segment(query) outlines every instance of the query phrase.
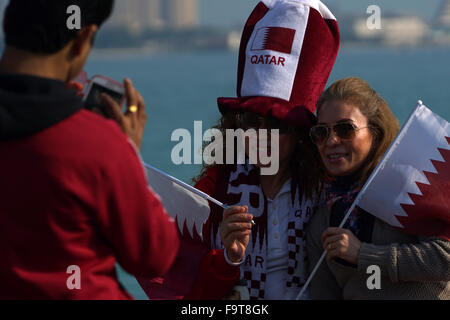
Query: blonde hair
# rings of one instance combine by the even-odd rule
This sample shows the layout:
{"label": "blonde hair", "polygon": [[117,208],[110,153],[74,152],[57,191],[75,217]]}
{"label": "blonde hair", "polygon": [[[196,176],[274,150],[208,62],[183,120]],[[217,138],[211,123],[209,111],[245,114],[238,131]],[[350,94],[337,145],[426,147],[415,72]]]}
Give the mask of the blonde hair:
{"label": "blonde hair", "polygon": [[363,115],[367,118],[369,127],[373,137],[373,143],[371,152],[367,158],[365,163],[359,172],[362,184],[364,184],[383,156],[395,138],[400,128],[398,120],[392,112],[384,99],[380,96],[370,86],[365,80],[355,77],[350,77],[339,80],[334,83],[323,93],[318,102],[317,109],[318,114],[325,101],[341,101],[352,105],[358,107]]}

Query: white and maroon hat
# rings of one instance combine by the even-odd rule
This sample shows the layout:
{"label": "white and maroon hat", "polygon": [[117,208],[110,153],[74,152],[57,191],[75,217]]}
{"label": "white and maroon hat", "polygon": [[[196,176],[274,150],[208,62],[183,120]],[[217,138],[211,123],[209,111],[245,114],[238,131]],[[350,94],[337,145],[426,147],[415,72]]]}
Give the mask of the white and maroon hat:
{"label": "white and maroon hat", "polygon": [[219,109],[223,113],[227,108],[251,112],[264,116],[269,114],[288,123],[299,126],[310,126],[312,117],[315,112],[317,101],[323,91],[337,56],[340,40],[339,29],[336,19],[327,7],[318,0],[262,0],[256,7],[250,16],[243,31],[240,48],[239,56],[237,90],[237,98],[218,98]]}

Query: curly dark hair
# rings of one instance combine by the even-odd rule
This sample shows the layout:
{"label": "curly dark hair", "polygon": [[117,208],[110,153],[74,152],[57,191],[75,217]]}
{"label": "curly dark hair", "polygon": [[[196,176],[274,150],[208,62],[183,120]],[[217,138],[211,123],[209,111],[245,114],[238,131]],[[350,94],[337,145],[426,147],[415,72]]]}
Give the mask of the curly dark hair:
{"label": "curly dark hair", "polygon": [[[223,137],[226,137],[226,130],[231,129],[235,130],[240,129],[247,129],[242,127],[242,119],[248,122],[254,123],[264,121],[265,124],[270,124],[275,127],[280,128],[280,133],[282,130],[295,134],[297,142],[294,153],[290,162],[291,176],[302,192],[306,197],[310,199],[321,193],[321,182],[326,174],[320,165],[320,157],[315,146],[310,139],[309,134],[309,128],[290,125],[270,115],[262,117],[252,113],[231,110],[227,110],[218,121],[218,124],[212,128],[217,129],[221,132]],[[206,171],[217,164],[204,164],[200,174],[192,180],[195,184],[206,175]],[[226,143],[224,143],[223,157],[225,157],[226,153]],[[234,145],[235,149],[234,154],[236,158],[237,150],[236,142]],[[314,119],[313,115],[310,116]]]}

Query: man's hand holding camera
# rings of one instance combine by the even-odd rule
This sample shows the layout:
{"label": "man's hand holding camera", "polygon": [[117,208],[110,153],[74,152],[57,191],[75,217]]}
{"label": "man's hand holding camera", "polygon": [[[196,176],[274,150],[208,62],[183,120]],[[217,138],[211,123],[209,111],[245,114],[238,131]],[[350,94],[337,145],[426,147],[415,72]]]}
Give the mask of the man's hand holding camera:
{"label": "man's hand holding camera", "polygon": [[139,150],[141,149],[141,144],[147,117],[144,100],[140,94],[133,85],[130,79],[125,79],[124,83],[126,92],[127,102],[127,108],[124,114],[116,101],[106,94],[102,94],[102,101],[110,117],[116,121],[124,132],[136,145]]}

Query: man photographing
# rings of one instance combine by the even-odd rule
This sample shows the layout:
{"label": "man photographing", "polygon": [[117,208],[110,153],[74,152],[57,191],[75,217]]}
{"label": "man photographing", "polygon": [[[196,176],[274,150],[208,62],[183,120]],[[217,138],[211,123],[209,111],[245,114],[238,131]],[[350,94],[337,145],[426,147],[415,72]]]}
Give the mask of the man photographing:
{"label": "man photographing", "polygon": [[[149,190],[139,157],[135,149],[140,147],[146,118],[144,101],[130,81],[125,81],[128,110],[123,115],[118,105],[107,96],[103,96],[103,101],[120,126],[84,109],[82,101],[73,90],[68,90],[68,83],[80,73],[90,53],[96,32],[110,15],[113,7],[113,0],[11,0],[5,12],[4,27],[6,47],[0,62],[0,281],[0,299],[126,299],[131,298],[118,282],[115,267],[116,261],[132,275],[148,277],[160,275],[167,271],[174,259],[178,248],[178,238],[175,224],[166,213],[157,197]],[[81,30],[69,30],[66,25],[67,7],[77,5],[81,11]],[[77,270],[78,283],[72,287],[68,280],[72,274],[67,270]]]}

